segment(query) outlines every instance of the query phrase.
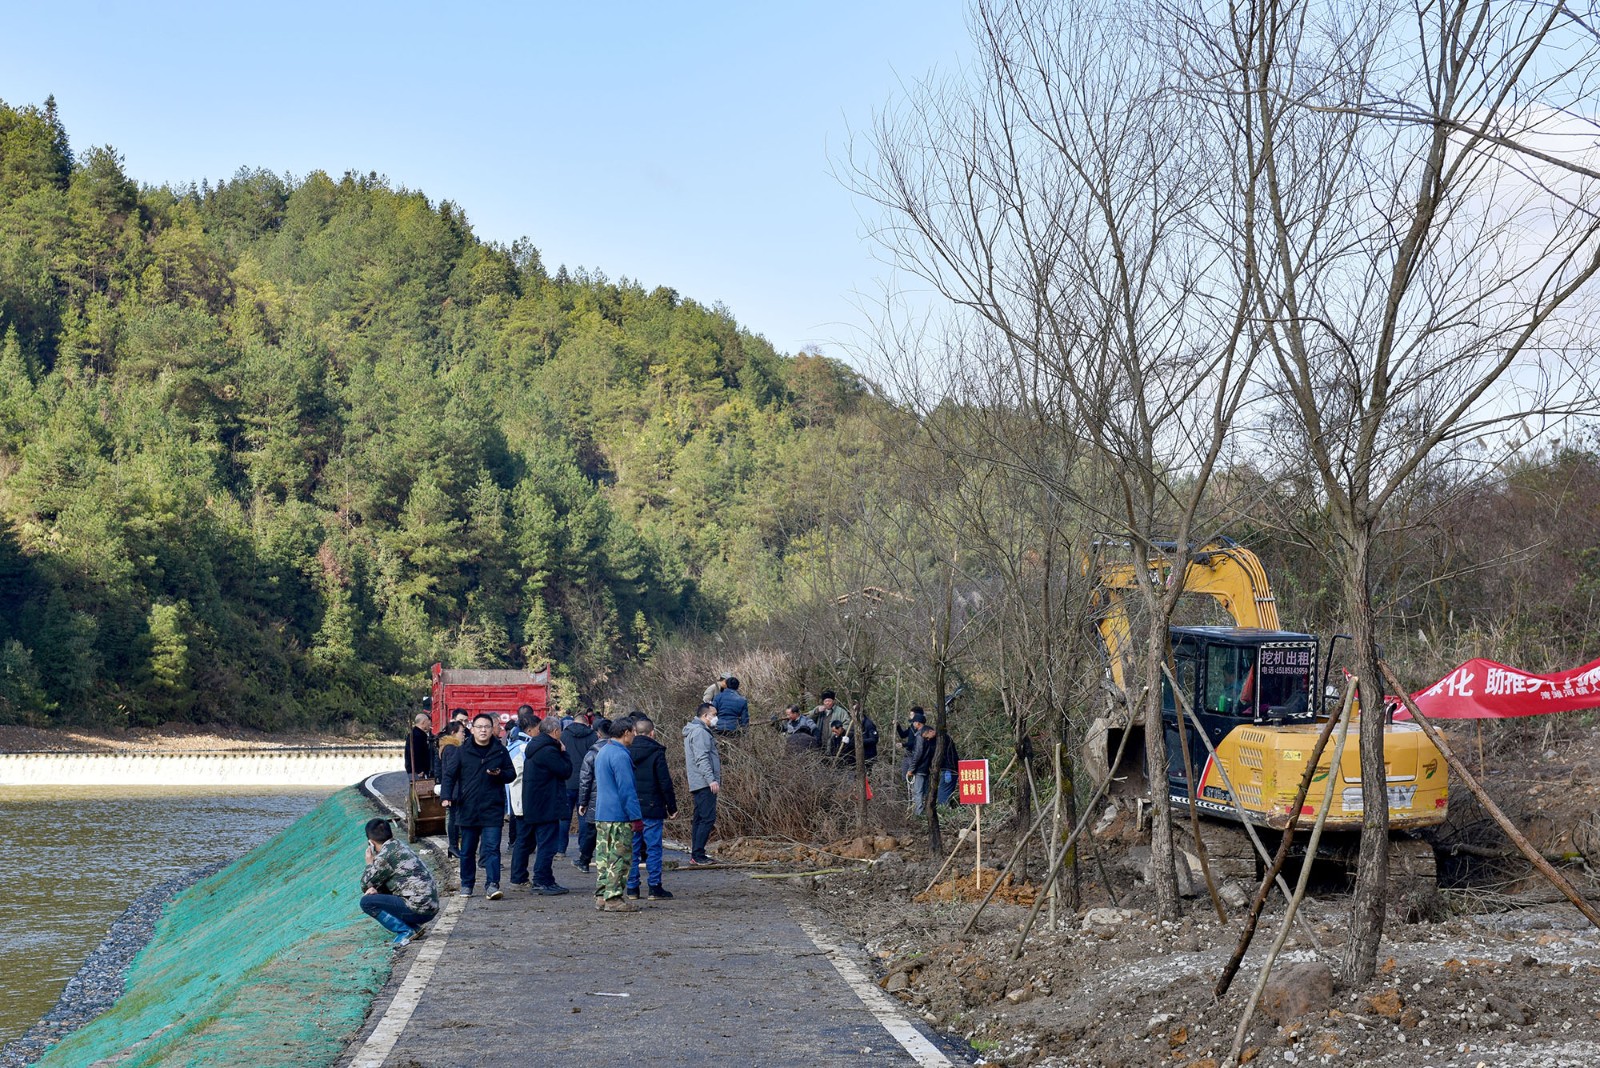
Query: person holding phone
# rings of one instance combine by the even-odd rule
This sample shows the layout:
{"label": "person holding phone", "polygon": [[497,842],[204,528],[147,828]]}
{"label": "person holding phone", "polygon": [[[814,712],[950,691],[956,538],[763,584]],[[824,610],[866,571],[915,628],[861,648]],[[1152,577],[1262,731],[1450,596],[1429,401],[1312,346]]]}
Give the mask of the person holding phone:
{"label": "person holding phone", "polygon": [[485,875],[487,900],[500,900],[501,834],[506,812],[506,786],[516,780],[517,774],[505,745],[495,735],[495,717],[487,712],[480,712],[471,720],[471,736],[459,746],[452,759],[444,764],[440,795],[442,804],[455,813],[460,833],[460,896],[472,897],[478,866],[482,867]]}

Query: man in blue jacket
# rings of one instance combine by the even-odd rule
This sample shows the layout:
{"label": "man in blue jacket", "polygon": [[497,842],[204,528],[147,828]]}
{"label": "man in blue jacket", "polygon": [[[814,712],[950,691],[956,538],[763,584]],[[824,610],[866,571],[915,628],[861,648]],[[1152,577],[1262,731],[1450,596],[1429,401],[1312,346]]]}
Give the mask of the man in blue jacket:
{"label": "man in blue jacket", "polygon": [[740,683],[738,677],[730,676],[725,680],[725,688],[715,696],[711,702],[717,711],[716,728],[719,732],[730,733],[748,726],[749,722],[748,701],[739,691]]}
{"label": "man in blue jacket", "polygon": [[566,894],[567,889],[557,884],[552,869],[560,822],[567,812],[566,781],[572,771],[571,760],[562,741],[562,728],[558,718],[551,716],[538,723],[535,734],[525,747],[522,781],[522,824],[525,837],[522,852],[525,857],[532,843],[534,855],[531,890],[546,895]]}
{"label": "man in blue jacket", "polygon": [[597,908],[610,912],[632,912],[639,908],[624,897],[629,867],[633,856],[633,834],[642,833],[644,827],[630,750],[635,734],[633,721],[625,718],[613,723],[611,730],[613,743],[595,750],[594,772],[597,886]]}

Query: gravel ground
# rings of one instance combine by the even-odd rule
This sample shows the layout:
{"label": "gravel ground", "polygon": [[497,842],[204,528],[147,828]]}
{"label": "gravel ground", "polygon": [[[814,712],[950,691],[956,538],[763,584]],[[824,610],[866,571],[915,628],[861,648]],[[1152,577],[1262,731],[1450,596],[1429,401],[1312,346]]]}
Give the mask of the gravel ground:
{"label": "gravel ground", "polygon": [[55,1006],[29,1031],[0,1050],[0,1068],[21,1068],[34,1062],[48,1047],[84,1025],[111,1006],[123,992],[126,972],[133,959],[146,946],[167,903],[178,893],[224,867],[228,861],[217,861],[164,881],[141,894],[112,925],[99,946],[90,954],[75,976],[67,984]]}
{"label": "gravel ground", "polygon": [[[959,933],[975,907],[972,902],[911,902],[932,875],[932,864],[903,862],[891,854],[867,868],[812,878],[795,887],[845,935],[859,940],[880,963],[885,988],[928,1025],[972,1044],[986,1065],[1022,1068],[1220,1068],[1282,910],[1274,905],[1234,988],[1220,1006],[1211,997],[1211,986],[1238,937],[1238,920],[1221,927],[1202,901],[1190,901],[1178,922],[1154,921],[1138,888],[1123,886],[1121,908],[1101,907],[1067,914],[1062,930],[1036,929],[1021,960],[1009,959],[1025,909],[1012,904],[991,906],[970,937]],[[1307,901],[1302,913],[1322,950],[1298,933],[1290,938],[1275,974],[1280,992],[1256,1014],[1245,1044],[1246,1058],[1258,1064],[1346,1065],[1355,1068],[1583,1068],[1600,1063],[1600,934],[1566,903],[1484,914],[1457,914],[1439,923],[1388,924],[1375,981],[1360,989],[1340,989],[1332,974],[1343,946],[1349,898],[1335,895]]]}

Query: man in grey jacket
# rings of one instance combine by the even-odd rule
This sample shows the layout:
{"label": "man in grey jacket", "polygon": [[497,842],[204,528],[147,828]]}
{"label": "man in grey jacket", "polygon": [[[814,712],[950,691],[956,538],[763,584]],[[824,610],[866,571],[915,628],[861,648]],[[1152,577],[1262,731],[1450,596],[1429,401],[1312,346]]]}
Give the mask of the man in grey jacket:
{"label": "man in grey jacket", "polygon": [[694,803],[690,865],[714,863],[705,850],[715,822],[722,767],[713,726],[717,719],[717,710],[711,703],[701,702],[694,717],[683,728],[686,775]]}

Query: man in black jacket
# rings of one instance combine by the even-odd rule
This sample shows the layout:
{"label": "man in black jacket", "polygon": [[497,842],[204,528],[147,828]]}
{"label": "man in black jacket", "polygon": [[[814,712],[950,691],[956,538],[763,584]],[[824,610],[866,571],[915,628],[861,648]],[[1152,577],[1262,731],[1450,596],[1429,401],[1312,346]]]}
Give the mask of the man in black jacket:
{"label": "man in black jacket", "polygon": [[489,712],[480,712],[471,720],[471,737],[456,747],[451,759],[445,762],[441,783],[441,800],[446,809],[455,809],[460,830],[460,896],[471,897],[479,865],[483,865],[486,881],[486,896],[490,901],[503,897],[499,886],[501,833],[506,811],[506,786],[516,779],[516,772],[505,746],[495,735],[495,718]]}
{"label": "man in black jacket", "polygon": [[560,823],[567,809],[566,782],[573,770],[572,760],[562,741],[562,728],[558,717],[550,716],[539,722],[524,752],[522,791],[524,852],[532,842],[534,850],[534,864],[531,890],[546,895],[566,894],[568,890],[556,883],[552,868]]}
{"label": "man in black jacket", "polygon": [[[570,845],[572,816],[576,811],[582,766],[585,756],[598,737],[593,725],[593,710],[585,707],[579,709],[570,722],[563,725],[562,740],[572,764],[572,772],[566,782],[567,807],[558,827],[555,856],[562,857],[568,854]],[[580,854],[582,854],[582,830],[580,821]],[[588,855],[592,857],[592,843]]]}
{"label": "man in black jacket", "polygon": [[427,778],[432,777],[434,760],[430,718],[427,713],[417,713],[407,741],[404,757],[406,770],[410,779]]}
{"label": "man in black jacket", "polygon": [[[956,793],[956,778],[959,756],[955,743],[946,733],[938,732],[933,725],[924,724],[921,733],[922,743],[915,756],[915,762],[910,777],[915,784],[920,778],[923,790],[922,798],[926,800],[928,780],[935,778],[933,764],[936,749],[941,749],[939,742],[943,742],[937,777],[938,783],[937,804],[951,804]],[[922,811],[922,805],[916,805],[915,810],[919,815]]]}
{"label": "man in black jacket", "polygon": [[664,747],[655,739],[653,722],[643,715],[634,714],[635,736],[630,753],[634,767],[635,784],[644,826],[643,833],[634,835],[633,860],[627,880],[626,895],[633,898],[639,895],[639,864],[645,862],[648,874],[648,894],[651,899],[670,899],[673,895],[662,886],[664,820],[676,817],[677,802]]}

